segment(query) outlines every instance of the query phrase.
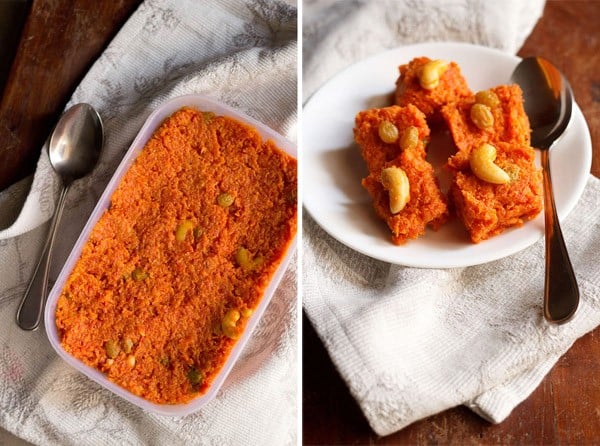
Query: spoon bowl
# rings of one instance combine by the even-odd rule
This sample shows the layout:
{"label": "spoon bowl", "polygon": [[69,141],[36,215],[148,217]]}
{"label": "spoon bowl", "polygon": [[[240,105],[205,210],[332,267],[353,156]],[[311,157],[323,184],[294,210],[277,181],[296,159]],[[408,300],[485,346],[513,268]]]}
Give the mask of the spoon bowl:
{"label": "spoon bowl", "polygon": [[35,330],[39,325],[41,318],[44,304],[47,294],[48,276],[51,260],[51,255],[59,222],[62,214],[67,193],[72,182],[89,174],[97,164],[104,141],[104,133],[102,121],[95,109],[89,104],[81,103],[73,106],[63,113],[54,129],[49,141],[48,152],[50,163],[61,179],[63,187],[52,220],[47,238],[42,253],[30,282],[17,312],[17,323],[23,330]]}
{"label": "spoon bowl", "polygon": [[518,84],[523,91],[525,111],[530,121],[531,131],[531,146],[542,149],[548,149],[556,139],[561,136],[569,124],[572,113],[573,97],[571,88],[567,80],[554,65],[541,57],[530,57],[522,60],[515,69],[512,75],[512,80]]}
{"label": "spoon bowl", "polygon": [[103,143],[103,125],[100,117],[94,108],[89,104],[79,103],[68,109],[61,117],[51,137],[49,145],[49,159],[54,169],[65,183],[84,177],[92,170],[98,161]]}
{"label": "spoon bowl", "polygon": [[543,173],[545,229],[545,276],[544,299],[544,316],[547,321],[554,323],[563,323],[571,319],[579,305],[579,291],[572,265],[566,247],[557,215],[552,187],[549,157],[550,150],[554,143],[565,131],[570,121],[573,107],[573,97],[571,88],[567,80],[555,66],[545,59],[538,57],[530,57],[522,60],[514,70],[511,80],[520,86],[523,91],[525,111],[529,119],[531,128],[531,145],[541,151],[541,161]]}

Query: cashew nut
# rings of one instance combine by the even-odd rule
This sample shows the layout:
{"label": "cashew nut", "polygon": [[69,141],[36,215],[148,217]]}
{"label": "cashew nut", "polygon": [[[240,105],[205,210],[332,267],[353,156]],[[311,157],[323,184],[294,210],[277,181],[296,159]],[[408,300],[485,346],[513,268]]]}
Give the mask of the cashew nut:
{"label": "cashew nut", "polygon": [[264,263],[264,259],[260,254],[253,258],[249,250],[243,247],[239,247],[235,255],[236,262],[246,271],[251,271],[257,269]]}
{"label": "cashew nut", "polygon": [[188,232],[192,229],[194,225],[192,221],[190,220],[185,220],[181,222],[180,222],[177,227],[175,233],[175,237],[178,242],[180,242],[184,241]]}
{"label": "cashew nut", "polygon": [[428,90],[432,90],[438,86],[441,75],[447,70],[449,63],[443,60],[432,60],[426,63],[422,68],[419,74],[419,80],[421,87]]}
{"label": "cashew nut", "polygon": [[227,312],[223,318],[221,324],[221,328],[224,335],[232,339],[236,339],[240,337],[241,333],[241,329],[238,325],[241,315],[236,309],[232,309]]}
{"label": "cashew nut", "polygon": [[494,163],[497,155],[495,146],[485,143],[473,150],[470,156],[470,165],[471,169],[476,176],[482,180],[494,184],[504,184],[510,182],[510,177],[508,173]]}
{"label": "cashew nut", "polygon": [[409,181],[405,171],[398,167],[392,166],[382,170],[381,175],[381,182],[383,186],[389,193],[389,200],[390,212],[393,214],[400,212],[410,200],[410,190]]}

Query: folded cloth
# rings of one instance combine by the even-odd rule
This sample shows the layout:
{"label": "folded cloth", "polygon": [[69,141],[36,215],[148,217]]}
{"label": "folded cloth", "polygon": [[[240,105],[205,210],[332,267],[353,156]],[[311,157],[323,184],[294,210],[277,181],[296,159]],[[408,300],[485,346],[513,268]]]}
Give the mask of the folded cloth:
{"label": "folded cloth", "polygon": [[581,302],[575,317],[567,324],[558,326],[547,324],[542,315],[544,240],[525,250],[500,260],[473,267],[448,269],[419,269],[392,265],[362,256],[332,239],[307,216],[303,220],[303,304],[306,312],[327,349],[333,361],[375,432],[381,435],[390,434],[417,420],[453,407],[464,404],[489,421],[497,423],[505,419],[516,406],[530,395],[561,355],[565,353],[575,340],[600,324],[600,266],[596,260],[596,254],[600,248],[600,179],[590,176],[582,198],[562,226],[580,288]]}
{"label": "folded cloth", "polygon": [[[42,150],[35,175],[0,193],[0,370],[0,427],[31,442],[41,444],[296,444],[297,320],[295,259],[287,272],[254,335],[216,398],[196,414],[183,418],[168,418],[147,413],[114,395],[72,369],[56,356],[43,331],[25,332],[16,327],[15,314],[38,257],[57,198],[59,182],[51,168],[46,151]],[[199,93],[211,96],[248,114],[291,139],[295,139],[297,104],[297,11],[292,2],[252,0],[185,0],[148,0],[138,8],[82,81],[67,105],[86,101],[97,108],[105,123],[106,143],[98,166],[91,176],[74,183],[68,195],[50,276],[55,278],[94,205],[126,150],[150,113],[167,99],[185,94]],[[277,423],[272,422],[273,413],[277,413]]]}
{"label": "folded cloth", "polygon": [[[563,229],[581,290],[580,308],[573,320],[562,326],[547,325],[542,314],[544,240],[523,251],[500,260],[474,267],[447,269],[419,269],[392,265],[363,256],[332,239],[306,214],[303,220],[303,303],[306,313],[326,347],[330,356],[373,429],[380,435],[390,434],[417,420],[463,403],[491,422],[500,422],[535,389],[547,372],[576,339],[600,324],[600,267],[594,257],[600,248],[600,180],[590,176],[581,200],[564,222]],[[373,53],[408,43],[436,40],[458,40],[496,47],[515,53],[541,14],[543,2],[451,1],[365,2],[304,2],[304,95],[307,99],[319,85],[350,63]],[[306,171],[303,181],[311,181]]]}

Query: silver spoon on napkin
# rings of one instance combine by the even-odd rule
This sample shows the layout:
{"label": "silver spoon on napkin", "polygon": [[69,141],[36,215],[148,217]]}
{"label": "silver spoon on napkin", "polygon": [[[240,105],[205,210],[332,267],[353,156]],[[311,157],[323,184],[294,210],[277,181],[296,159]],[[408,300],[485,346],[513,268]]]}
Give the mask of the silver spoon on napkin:
{"label": "silver spoon on napkin", "polygon": [[66,196],[72,182],[89,174],[93,169],[98,161],[104,140],[103,124],[97,111],[89,104],[81,103],[73,106],[63,113],[52,134],[49,143],[48,152],[51,165],[60,177],[63,185],[59,200],[54,213],[49,232],[40,258],[22,301],[17,312],[17,323],[23,330],[33,330],[37,328],[42,317],[43,307],[47,295],[48,279],[52,252],[58,225],[64,206]]}
{"label": "silver spoon on napkin", "polygon": [[579,290],[560,227],[553,196],[549,159],[549,151],[553,144],[563,133],[571,118],[573,99],[571,88],[567,80],[557,68],[548,61],[539,57],[530,57],[522,60],[514,70],[511,79],[521,87],[524,97],[524,107],[531,124],[531,143],[533,147],[540,149],[543,173],[545,226],[545,271],[544,316],[549,322],[560,323],[568,321],[576,312],[579,302]]}

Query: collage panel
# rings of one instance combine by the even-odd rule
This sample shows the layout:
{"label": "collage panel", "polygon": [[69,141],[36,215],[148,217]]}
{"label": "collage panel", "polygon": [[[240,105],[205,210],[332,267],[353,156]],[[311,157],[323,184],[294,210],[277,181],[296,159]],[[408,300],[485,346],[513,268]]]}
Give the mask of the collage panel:
{"label": "collage panel", "polygon": [[0,445],[245,445],[296,445],[301,441],[298,431],[298,198],[298,7],[296,1],[238,0],[10,1],[0,3],[2,35],[10,33],[12,63],[2,84],[0,171],[0,327]]}
{"label": "collage panel", "polygon": [[592,77],[583,73],[600,60],[593,49],[599,34],[592,24],[600,15],[595,2],[530,1],[526,2],[451,1],[304,1],[302,12],[302,84],[301,193],[303,200],[302,233],[302,438],[305,445],[371,444],[383,445],[466,444],[595,444],[600,434],[598,419],[582,413],[600,397],[594,384],[599,368],[589,357],[598,347],[593,337],[600,319],[596,310],[598,266],[596,259],[598,208],[597,152],[598,124]]}
{"label": "collage panel", "polygon": [[600,439],[598,337],[600,183],[597,145],[600,127],[597,71],[600,1],[528,0],[209,0],[0,0],[0,379],[0,446],[59,445],[524,445],[596,445]]}

